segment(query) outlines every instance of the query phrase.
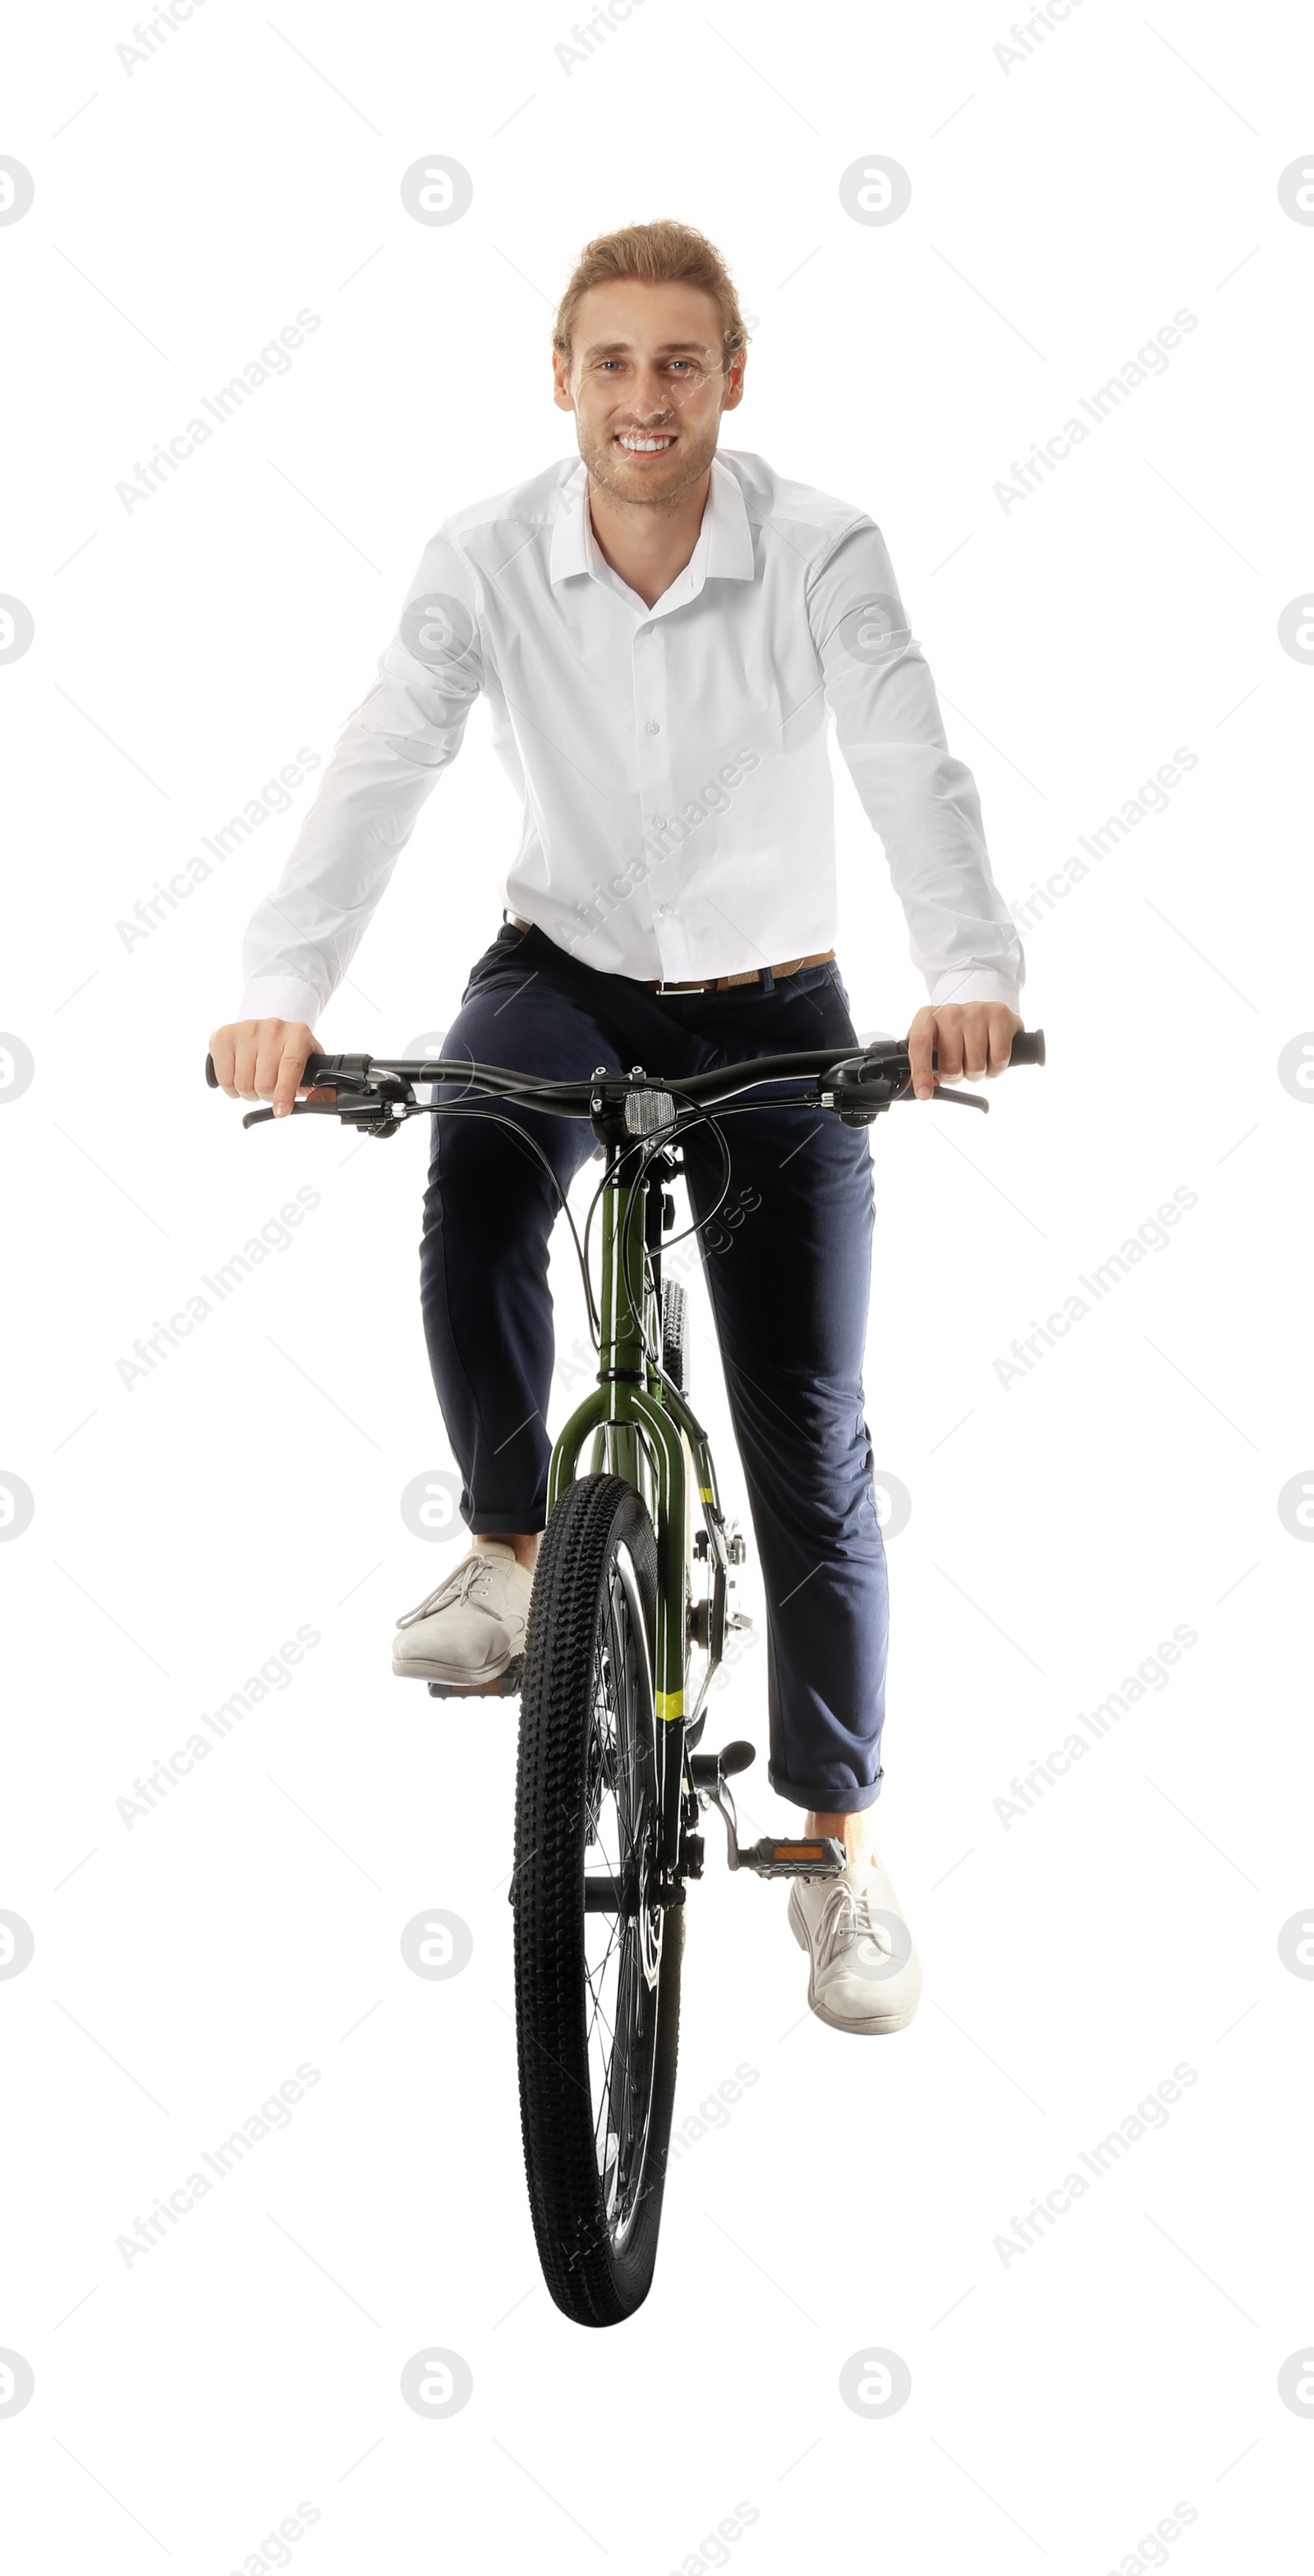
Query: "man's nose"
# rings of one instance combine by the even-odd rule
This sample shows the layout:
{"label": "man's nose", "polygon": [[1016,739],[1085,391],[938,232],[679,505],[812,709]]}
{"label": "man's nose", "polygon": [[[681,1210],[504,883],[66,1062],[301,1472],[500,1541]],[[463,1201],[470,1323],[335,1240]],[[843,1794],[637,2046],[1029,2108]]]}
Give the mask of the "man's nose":
{"label": "man's nose", "polygon": [[672,407],[670,386],[655,368],[638,372],[635,388],[635,409],[641,415],[648,419],[670,413]]}

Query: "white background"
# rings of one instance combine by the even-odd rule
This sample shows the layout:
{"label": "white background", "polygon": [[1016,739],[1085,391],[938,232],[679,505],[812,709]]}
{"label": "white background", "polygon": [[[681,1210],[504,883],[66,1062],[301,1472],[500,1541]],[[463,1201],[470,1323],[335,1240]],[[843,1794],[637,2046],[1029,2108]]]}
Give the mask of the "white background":
{"label": "white background", "polygon": [[[1007,68],[1003,9],[701,11],[649,0],[568,68],[565,12],[209,3],[129,71],[127,14],[72,4],[12,27],[2,150],[32,170],[36,202],[1,238],[10,430],[1,588],[30,607],[36,639],[0,676],[9,792],[4,1025],[33,1051],[35,1080],[5,1104],[9,1393],[0,1467],[32,1489],[35,1518],[0,1554],[17,1681],[5,1733],[0,1902],[34,1929],[32,1965],[3,1982],[6,2221],[0,2342],[32,2365],[35,2396],[0,2426],[15,2567],[98,2570],[486,2566],[791,2569],[821,2546],[899,2570],[1225,2568],[1287,2552],[1314,2430],[1278,2398],[1278,2369],[1314,2329],[1307,2229],[1309,1984],[1280,1962],[1278,1929],[1309,1905],[1308,1550],[1278,1519],[1277,1493],[1314,1460],[1308,1380],[1307,1100],[1278,1082],[1278,1051],[1312,1024],[1303,731],[1314,675],[1278,643],[1278,618],[1309,578],[1307,317],[1314,232],[1282,212],[1277,178],[1308,147],[1309,36],[1295,9],[1084,2]],[[1020,900],[1184,745],[1198,766],[1030,938],[1027,1018],[1049,1032],[1050,1066],[994,1087],[990,1122],[909,1110],[874,1130],[879,1218],[867,1385],[878,1461],[914,1498],[891,1555],[894,1608],[882,1846],[924,1958],[927,1995],[912,2029],[878,2050],[813,2022],[780,1890],[710,1868],[691,1894],[679,2120],[745,2062],[759,2079],[676,2163],[652,2298],[627,2327],[591,2337],[558,2315],[539,2282],[521,2172],[509,1964],[514,1702],[464,1718],[389,1676],[391,1623],[453,1560],[403,1527],[402,1486],[451,1462],[428,1382],[416,1298],[423,1126],[383,1154],[324,1123],[253,1132],[200,1081],[208,1031],[237,1007],[243,925],[290,850],[308,790],[130,949],[115,926],[307,744],[323,758],[367,686],[426,538],[451,509],[537,471],[571,442],[549,399],[548,321],[572,258],[592,231],[671,212],[711,233],[757,321],[735,443],[873,512],[982,800],[997,881]],[[516,817],[478,712],[321,1034],[381,1054],[446,1025],[498,915]],[[920,998],[879,850],[841,776],[842,962],[859,1028],[901,1029]],[[285,2127],[130,2268],[115,2241],[304,2061],[321,2075]],[[228,1742],[129,1830],[115,1802],[304,1623],[322,1642]],[[234,420],[131,513],[114,489],[304,306],[322,326]],[[1039,489],[1005,513],[992,488],[1183,306],[1198,328]],[[294,1238],[130,1389],[115,1365],[301,1186],[322,1196]],[[1180,1624],[1199,1640],[1082,1763],[1006,1826],[993,1803]],[[1180,1187],[1199,1205],[1020,1383],[992,1364]],[[1085,2197],[1007,2264],[993,2243],[1180,2063],[1198,2079]],[[750,1831],[789,1820],[767,1791],[760,1644],[717,1697],[708,1741],[748,1732],[764,1758],[741,1786]],[[448,2422],[409,2411],[398,2378],[428,2337],[468,2361],[473,2400]],[[400,1928],[435,1905],[470,1924],[473,1963],[449,1983],[410,1973]],[[410,219],[400,175],[431,151],[466,165],[474,204],[450,229]],[[874,151],[911,173],[911,207],[888,229],[849,218],[839,176]],[[908,2363],[909,2403],[869,2422],[840,2400],[842,2364],[880,2346]],[[701,1301],[693,1379],[734,1505],[743,1500]],[[556,1265],[562,1345],[583,1326],[564,1246]],[[303,2499],[319,2521],[259,2553]],[[1180,2499],[1195,2521],[1139,2548]]]}

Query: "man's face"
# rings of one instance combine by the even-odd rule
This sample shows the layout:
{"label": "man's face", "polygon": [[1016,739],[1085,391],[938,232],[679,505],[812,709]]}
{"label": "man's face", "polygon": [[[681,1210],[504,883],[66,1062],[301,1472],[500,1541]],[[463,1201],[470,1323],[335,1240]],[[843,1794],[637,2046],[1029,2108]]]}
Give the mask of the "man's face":
{"label": "man's face", "polygon": [[727,373],[723,366],[720,322],[715,300],[703,290],[686,284],[617,280],[590,289],[577,308],[569,363],[554,351],[554,399],[560,408],[574,410],[579,451],[593,479],[621,501],[661,507],[672,504],[705,474],[715,452],[722,410],[735,407],[741,398],[745,352],[738,352]]}

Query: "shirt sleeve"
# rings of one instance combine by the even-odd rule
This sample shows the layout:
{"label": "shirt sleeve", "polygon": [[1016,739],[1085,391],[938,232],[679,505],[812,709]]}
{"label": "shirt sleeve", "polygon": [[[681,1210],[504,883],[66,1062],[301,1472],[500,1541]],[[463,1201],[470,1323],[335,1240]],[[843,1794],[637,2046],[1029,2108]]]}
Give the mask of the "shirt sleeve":
{"label": "shirt sleeve", "polygon": [[245,984],[238,1017],[301,1019],[311,1026],[345,974],[437,777],[458,751],[469,712],[483,684],[476,578],[460,551],[442,531],[427,546],[406,599],[396,633],[377,663],[378,677],[342,733],[276,889],[259,905],[247,930],[243,952]]}
{"label": "shirt sleeve", "polygon": [[996,1000],[1017,1010],[1025,966],[1017,930],[992,877],[976,785],[969,769],[949,752],[932,677],[900,603],[891,561],[879,529],[865,517],[845,531],[810,582],[809,611],[825,692],[841,751],[870,821],[880,837],[910,932],[910,954],[927,983],[932,1003]]}

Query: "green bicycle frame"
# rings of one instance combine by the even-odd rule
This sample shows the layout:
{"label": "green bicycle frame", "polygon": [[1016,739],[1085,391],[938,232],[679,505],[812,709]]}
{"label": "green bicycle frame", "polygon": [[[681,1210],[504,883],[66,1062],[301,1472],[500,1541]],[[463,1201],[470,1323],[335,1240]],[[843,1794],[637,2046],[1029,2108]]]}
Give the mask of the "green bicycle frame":
{"label": "green bicycle frame", "polygon": [[[650,1511],[656,1532],[658,1573],[653,1663],[656,1712],[664,1727],[686,1721],[686,1562],[690,1508],[696,1490],[715,1555],[723,1557],[722,1516],[706,1434],[679,1392],[655,1370],[648,1354],[661,1346],[660,1235],[651,1240],[646,1211],[653,1182],[622,1177],[635,1149],[611,1145],[602,1196],[602,1252],[598,1383],[570,1415],[554,1445],[549,1468],[548,1513],[579,1472],[581,1454],[591,1438],[593,1462],[633,1483]],[[679,1833],[678,1762],[666,1765],[664,1860],[674,1868]]]}

